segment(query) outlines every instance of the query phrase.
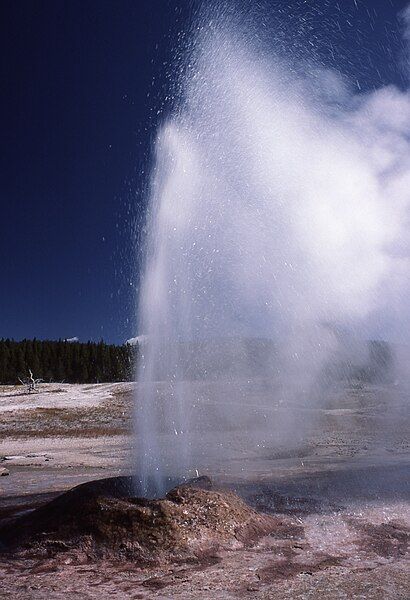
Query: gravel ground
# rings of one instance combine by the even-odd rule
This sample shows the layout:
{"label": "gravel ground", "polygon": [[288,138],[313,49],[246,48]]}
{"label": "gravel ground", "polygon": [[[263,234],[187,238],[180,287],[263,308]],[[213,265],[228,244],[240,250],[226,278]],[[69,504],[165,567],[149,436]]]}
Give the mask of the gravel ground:
{"label": "gravel ground", "polygon": [[[250,450],[243,442],[241,431],[229,430],[229,450],[222,456],[214,456],[211,464],[199,466],[219,483],[233,488],[253,506],[265,512],[284,515],[290,528],[262,539],[255,547],[235,551],[222,548],[205,563],[172,565],[165,568],[143,568],[136,564],[96,561],[77,564],[61,558],[13,560],[4,556],[0,561],[0,598],[32,599],[65,598],[198,598],[202,599],[255,598],[394,599],[410,598],[410,576],[408,546],[410,531],[410,471],[408,394],[398,387],[376,386],[351,386],[332,390],[313,408],[293,406],[295,419],[307,423],[297,444],[289,445],[283,439]],[[23,394],[20,387],[0,387],[0,468],[6,468],[11,474],[0,478],[0,519],[8,519],[14,514],[42,504],[62,491],[87,480],[128,473],[132,448],[131,424],[132,406],[132,383],[85,386],[46,385],[39,394]],[[220,395],[221,389],[212,394],[199,383],[197,396],[209,412]],[[217,440],[215,431],[208,425],[201,436],[199,454]],[[160,384],[158,392],[166,396],[166,389]]]}

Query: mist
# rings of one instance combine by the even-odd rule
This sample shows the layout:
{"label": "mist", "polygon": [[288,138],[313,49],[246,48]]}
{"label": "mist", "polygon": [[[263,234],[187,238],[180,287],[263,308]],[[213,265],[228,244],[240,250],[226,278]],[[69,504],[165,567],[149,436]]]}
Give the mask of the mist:
{"label": "mist", "polygon": [[[359,367],[368,363],[367,340],[385,340],[400,345],[400,373],[405,372],[407,331],[410,321],[408,304],[410,151],[410,92],[390,86],[362,94],[340,73],[313,62],[277,53],[250,31],[231,21],[222,12],[198,29],[185,50],[175,109],[158,130],[150,188],[147,253],[139,299],[139,333],[146,336],[138,373],[143,392],[136,409],[140,482],[143,494],[162,493],[169,477],[185,476],[232,459],[227,440],[244,456],[263,446],[299,444],[308,425],[299,408],[319,403],[329,365],[342,357]],[[199,439],[202,431],[212,431],[212,443],[203,448]]]}

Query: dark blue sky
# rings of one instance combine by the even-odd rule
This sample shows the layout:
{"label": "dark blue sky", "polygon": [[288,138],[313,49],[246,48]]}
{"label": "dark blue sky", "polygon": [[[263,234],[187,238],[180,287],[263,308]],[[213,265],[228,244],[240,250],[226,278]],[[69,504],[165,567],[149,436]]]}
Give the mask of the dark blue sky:
{"label": "dark blue sky", "polygon": [[[133,332],[135,270],[133,232],[143,217],[145,174],[157,122],[163,117],[161,110],[178,32],[189,28],[193,3],[167,0],[47,0],[3,0],[0,9],[2,149],[0,171],[1,230],[0,239],[0,337],[56,338],[77,336],[82,340],[99,338],[121,343]],[[324,64],[337,67],[360,84],[363,91],[388,83],[404,84],[400,61],[403,57],[397,15],[408,3],[400,0],[298,0],[285,2],[272,0],[258,10],[274,22],[278,11],[285,11],[293,33],[303,49],[310,38]],[[255,2],[236,2],[241,8],[255,6]]]}

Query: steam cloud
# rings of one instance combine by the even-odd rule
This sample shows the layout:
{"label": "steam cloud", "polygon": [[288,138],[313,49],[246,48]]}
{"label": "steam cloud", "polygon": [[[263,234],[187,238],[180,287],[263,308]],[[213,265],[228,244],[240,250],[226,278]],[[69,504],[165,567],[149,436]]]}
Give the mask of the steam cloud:
{"label": "steam cloud", "polygon": [[[159,492],[164,476],[187,471],[198,463],[195,438],[208,419],[210,428],[215,430],[215,448],[223,446],[223,433],[216,433],[221,420],[242,431],[243,445],[256,444],[254,435],[247,437],[253,420],[266,419],[261,440],[284,426],[283,416],[271,415],[238,384],[242,375],[232,367],[225,378],[232,388],[200,388],[186,377],[182,361],[198,362],[197,348],[186,358],[186,345],[210,340],[263,338],[275,341],[276,355],[263,375],[270,382],[261,405],[277,402],[285,406],[311,400],[314,383],[337,344],[334,328],[344,328],[363,338],[376,337],[399,341],[410,323],[410,311],[408,307],[410,168],[410,94],[391,85],[370,93],[355,93],[340,73],[316,67],[303,76],[290,69],[286,62],[258,49],[237,28],[221,23],[203,29],[197,36],[182,87],[180,104],[158,133],[151,191],[149,251],[140,298],[140,329],[148,337],[139,377],[146,391],[136,414],[140,435],[144,491],[153,475]],[[209,403],[208,413],[199,412],[198,394]],[[169,380],[165,391],[152,381],[165,377]],[[212,381],[212,376],[202,364],[201,380]],[[169,430],[175,438],[160,442],[160,433]],[[410,25],[409,8],[401,16]],[[287,419],[286,432],[290,435],[292,425]],[[175,456],[170,457],[170,444],[175,448]]]}

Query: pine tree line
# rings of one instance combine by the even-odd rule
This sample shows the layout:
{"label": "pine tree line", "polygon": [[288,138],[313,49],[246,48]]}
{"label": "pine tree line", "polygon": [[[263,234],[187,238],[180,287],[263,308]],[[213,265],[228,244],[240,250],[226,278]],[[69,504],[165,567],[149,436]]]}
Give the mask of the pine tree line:
{"label": "pine tree line", "polygon": [[16,384],[21,379],[26,379],[30,368],[35,378],[40,378],[46,382],[89,383],[125,381],[132,380],[137,351],[137,346],[123,345],[119,346],[107,344],[102,341],[98,343],[92,342],[83,343],[77,342],[68,342],[64,340],[55,341],[47,340],[41,341],[36,339],[30,340],[15,341],[10,339],[0,339],[0,384]]}

